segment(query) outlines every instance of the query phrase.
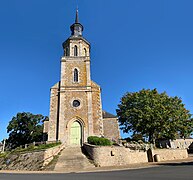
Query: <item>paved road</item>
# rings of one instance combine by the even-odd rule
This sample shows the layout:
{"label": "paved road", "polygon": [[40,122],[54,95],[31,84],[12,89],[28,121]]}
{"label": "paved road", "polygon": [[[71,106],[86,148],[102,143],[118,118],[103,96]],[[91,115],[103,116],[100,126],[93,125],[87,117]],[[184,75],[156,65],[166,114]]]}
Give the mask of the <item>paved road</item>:
{"label": "paved road", "polygon": [[128,170],[109,172],[104,172],[84,173],[80,173],[58,174],[0,174],[0,180],[163,180],[193,180],[193,165],[191,162],[190,164],[180,165],[162,165],[158,167],[139,169],[132,170]]}

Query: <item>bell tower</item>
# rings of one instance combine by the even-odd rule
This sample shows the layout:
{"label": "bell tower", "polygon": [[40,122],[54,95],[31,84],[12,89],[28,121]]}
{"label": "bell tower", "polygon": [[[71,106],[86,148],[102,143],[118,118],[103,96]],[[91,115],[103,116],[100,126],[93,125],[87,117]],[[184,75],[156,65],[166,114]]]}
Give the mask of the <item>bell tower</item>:
{"label": "bell tower", "polygon": [[[71,28],[71,35],[63,44],[64,55],[63,56],[61,60],[61,86],[70,87],[75,87],[79,86],[84,87],[88,86],[87,87],[91,85],[90,72],[90,44],[87,40],[83,38],[82,33],[84,28],[83,27],[79,22],[78,14],[78,10],[77,9],[76,14],[75,23],[71,25],[70,30]],[[66,72],[71,69],[72,72]],[[67,73],[69,74],[64,74]]]}
{"label": "bell tower", "polygon": [[48,141],[59,140],[68,146],[79,146],[83,143],[87,141],[87,137],[95,135],[98,136],[103,136],[102,108],[101,101],[101,90],[99,86],[91,80],[90,63],[90,43],[82,36],[84,28],[83,26],[79,21],[78,9],[76,12],[75,24],[74,22],[70,27],[71,31],[71,36],[67,40],[63,42],[63,55],[61,59],[61,71],[60,82],[55,85],[51,88],[50,107],[50,116],[48,130]]}
{"label": "bell tower", "polygon": [[118,127],[117,118],[109,113],[102,111],[101,94],[101,87],[91,80],[90,59],[90,43],[83,37],[83,33],[84,27],[79,21],[79,17],[78,10],[76,10],[76,14],[75,21],[70,27],[71,33],[70,37],[62,43],[63,51],[63,55],[60,62],[61,66],[60,81],[51,87],[50,98],[50,112],[49,121],[44,121],[44,132],[47,136],[47,141],[60,141],[66,146],[81,146],[85,142],[87,142],[87,137],[92,136],[104,136],[110,139],[114,139],[118,140],[120,136]]}

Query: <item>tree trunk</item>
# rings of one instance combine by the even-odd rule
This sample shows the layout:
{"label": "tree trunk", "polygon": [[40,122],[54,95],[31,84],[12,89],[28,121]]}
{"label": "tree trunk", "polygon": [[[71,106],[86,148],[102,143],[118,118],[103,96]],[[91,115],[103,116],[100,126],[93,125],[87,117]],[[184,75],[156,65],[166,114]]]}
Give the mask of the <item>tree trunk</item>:
{"label": "tree trunk", "polygon": [[155,147],[155,138],[153,133],[151,131],[149,134],[149,142],[153,144],[153,147]]}
{"label": "tree trunk", "polygon": [[150,131],[149,136],[149,140],[147,140],[151,143],[152,143],[153,137],[153,135]]}

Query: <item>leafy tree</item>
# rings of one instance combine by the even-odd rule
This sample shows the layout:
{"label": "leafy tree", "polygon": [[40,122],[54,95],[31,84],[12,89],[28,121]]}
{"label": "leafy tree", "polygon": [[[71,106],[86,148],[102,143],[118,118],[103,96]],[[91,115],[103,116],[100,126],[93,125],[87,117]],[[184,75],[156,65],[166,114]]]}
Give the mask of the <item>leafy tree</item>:
{"label": "leafy tree", "polygon": [[144,139],[143,135],[138,133],[139,134],[133,134],[132,137],[132,141],[140,141],[138,140],[144,141]]}
{"label": "leafy tree", "polygon": [[10,148],[15,148],[21,145],[28,144],[34,142],[38,142],[42,141],[43,135],[43,124],[42,122],[47,119],[47,117],[40,114],[35,115],[31,113],[27,112],[22,112],[24,113],[17,113],[16,117],[13,117],[11,121],[9,123],[7,129],[8,134],[9,132],[9,137],[7,141],[7,145],[8,144]]}
{"label": "leafy tree", "polygon": [[156,89],[151,90],[149,89],[142,89],[141,91],[132,93],[126,93],[122,98],[120,104],[118,104],[117,114],[121,129],[126,133],[131,132],[135,134],[140,134],[146,137],[148,137],[148,141],[155,144],[155,139],[174,139],[178,133],[182,138],[187,138],[193,130],[193,120],[189,111],[185,107],[181,99],[176,96],[174,97],[170,97],[164,92],[159,94]]}

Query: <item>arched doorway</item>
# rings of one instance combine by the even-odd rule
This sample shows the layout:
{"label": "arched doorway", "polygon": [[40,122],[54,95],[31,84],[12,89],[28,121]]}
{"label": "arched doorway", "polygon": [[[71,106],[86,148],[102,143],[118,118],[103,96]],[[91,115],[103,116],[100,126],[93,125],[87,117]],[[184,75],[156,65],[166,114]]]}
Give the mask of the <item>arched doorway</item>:
{"label": "arched doorway", "polygon": [[74,121],[70,129],[70,145],[75,146],[80,146],[82,142],[82,131],[81,124],[79,122],[75,121]]}

